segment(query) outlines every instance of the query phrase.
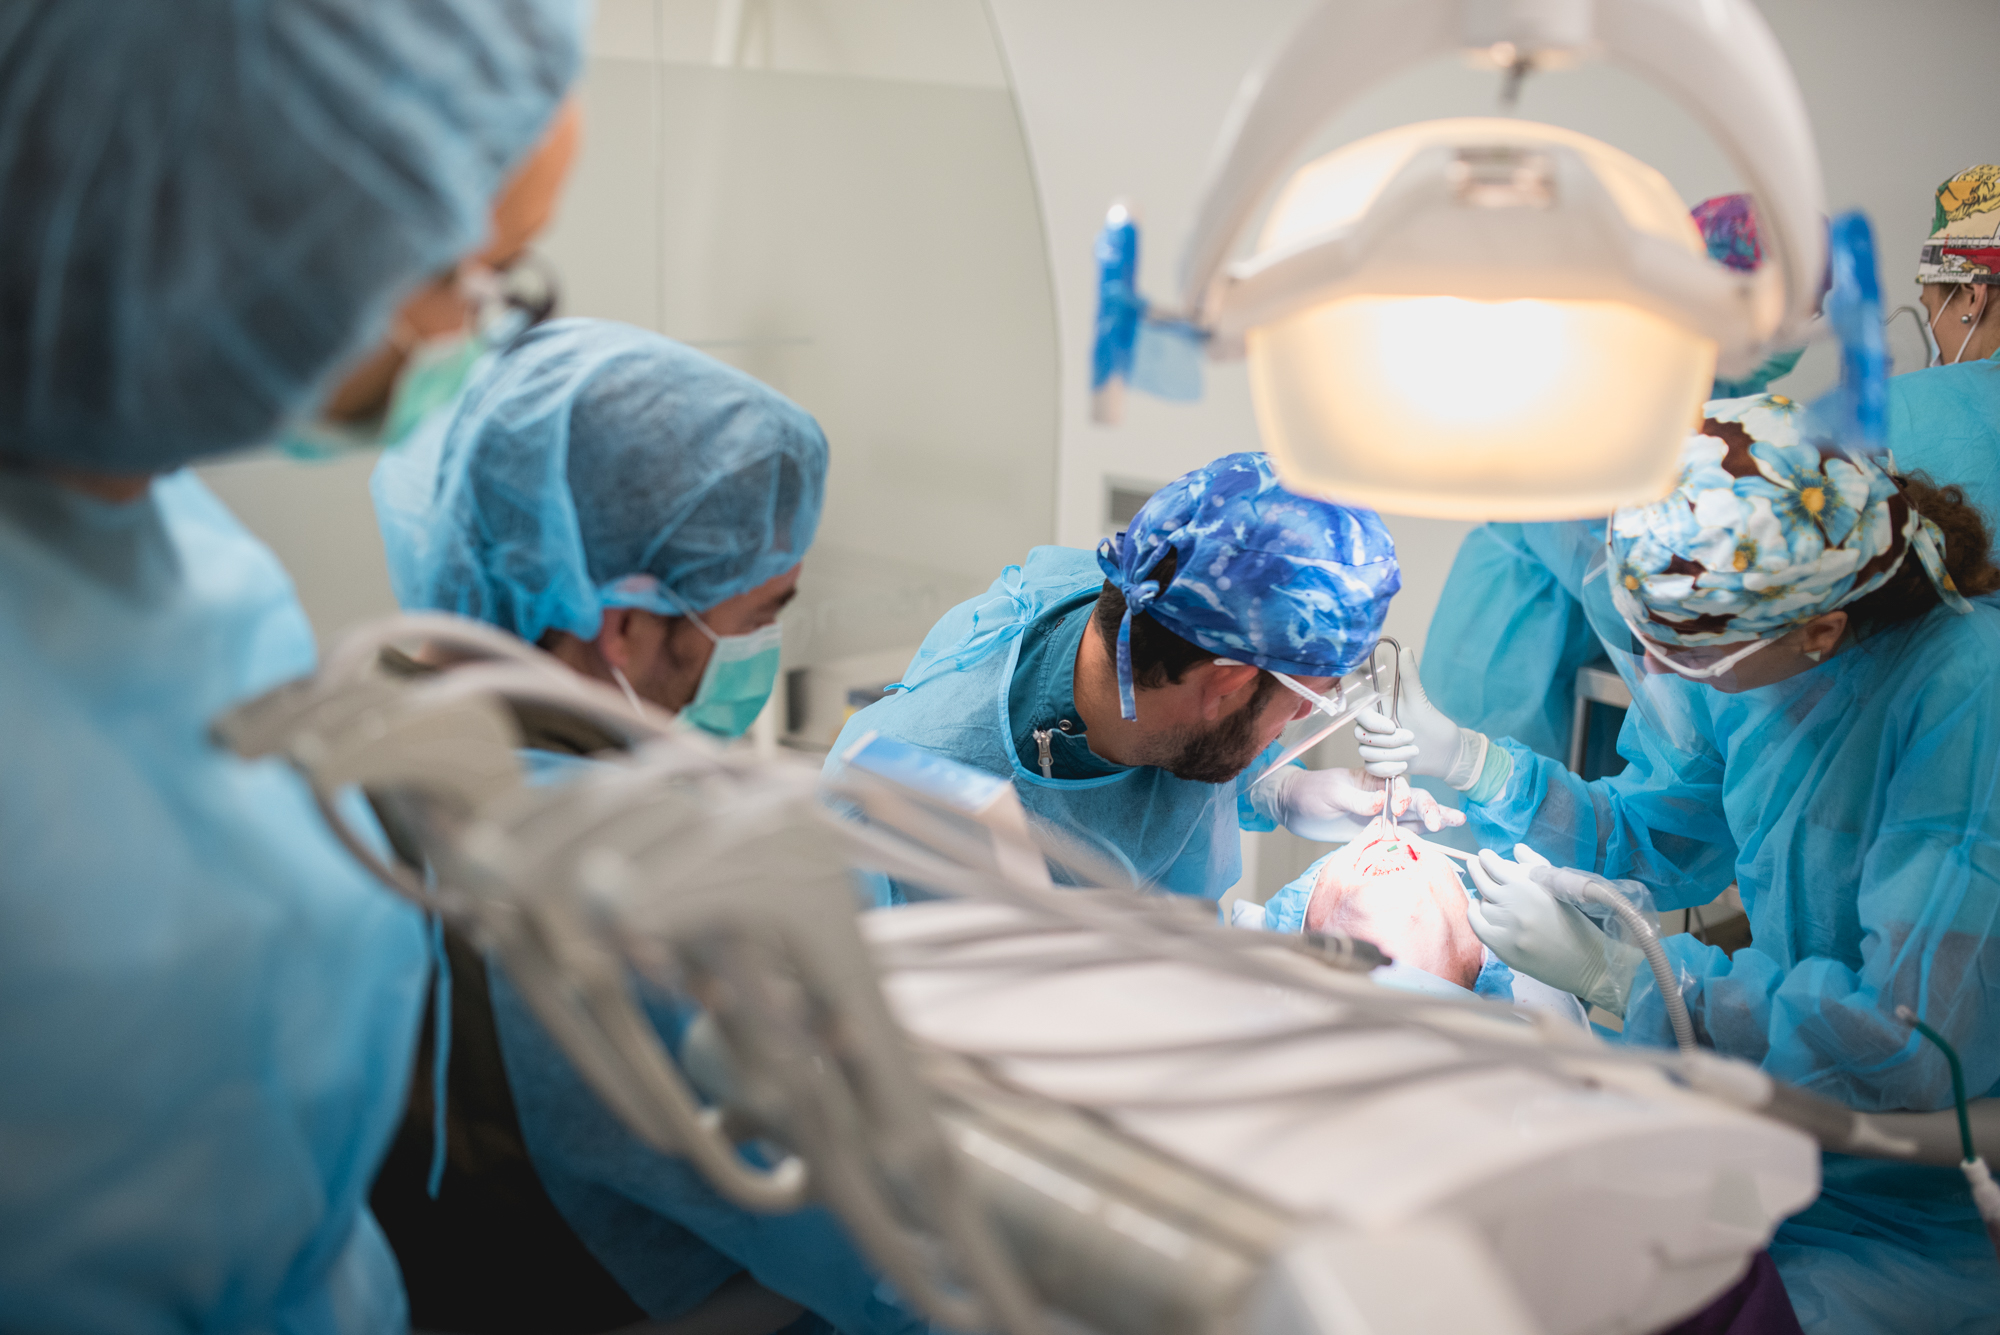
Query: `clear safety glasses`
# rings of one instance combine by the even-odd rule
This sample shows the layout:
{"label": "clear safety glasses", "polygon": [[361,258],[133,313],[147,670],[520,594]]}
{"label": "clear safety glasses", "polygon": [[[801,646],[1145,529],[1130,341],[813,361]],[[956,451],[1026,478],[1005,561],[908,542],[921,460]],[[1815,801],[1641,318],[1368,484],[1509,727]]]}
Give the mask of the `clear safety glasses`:
{"label": "clear safety glasses", "polygon": [[[1324,726],[1294,743],[1258,776],[1259,780],[1296,759],[1370,707],[1383,707],[1392,719],[1396,717],[1400,692],[1401,647],[1392,637],[1380,637],[1362,668],[1335,682],[1332,695],[1318,693],[1288,674],[1265,668],[1284,688],[1310,703],[1315,711],[1330,720]],[[1219,657],[1213,661],[1220,666],[1246,666],[1239,660]],[[1378,658],[1384,647],[1390,651],[1387,665]]]}
{"label": "clear safety glasses", "polygon": [[1288,690],[1310,703],[1317,711],[1336,719],[1342,717],[1346,692],[1339,681],[1334,682],[1335,695],[1329,696],[1314,691],[1296,679],[1284,673],[1271,671],[1270,675]]}
{"label": "clear safety glasses", "polygon": [[1707,681],[1720,677],[1748,658],[1775,642],[1775,638],[1756,640],[1740,646],[1728,645],[1704,646],[1671,646],[1662,644],[1645,635],[1628,621],[1628,627],[1650,657],[1677,674],[1690,680]]}

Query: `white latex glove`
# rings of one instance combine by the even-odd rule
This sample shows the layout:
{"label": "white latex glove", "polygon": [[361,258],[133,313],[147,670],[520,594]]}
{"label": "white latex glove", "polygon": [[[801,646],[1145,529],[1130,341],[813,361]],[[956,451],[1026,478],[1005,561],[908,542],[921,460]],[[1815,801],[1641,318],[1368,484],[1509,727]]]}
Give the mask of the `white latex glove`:
{"label": "white latex glove", "polygon": [[1513,863],[1491,850],[1483,850],[1468,867],[1480,897],[1467,910],[1472,931],[1508,966],[1621,1016],[1640,957],[1637,949],[1609,937],[1576,907],[1562,901],[1531,879],[1533,869],[1552,865],[1524,845],[1517,845]]}
{"label": "white latex glove", "polygon": [[1468,790],[1478,781],[1490,742],[1483,733],[1461,727],[1433,707],[1419,681],[1417,655],[1406,648],[1400,654],[1400,681],[1397,706],[1401,726],[1389,719],[1386,710],[1378,707],[1364,711],[1357,718],[1356,736],[1367,773],[1387,779],[1409,773],[1441,778],[1460,791]]}
{"label": "white latex glove", "polygon": [[1447,825],[1463,825],[1465,818],[1460,812],[1439,805],[1429,793],[1411,788],[1405,780],[1371,781],[1360,771],[1348,769],[1310,770],[1287,764],[1251,789],[1252,803],[1283,827],[1304,838],[1318,842],[1345,842],[1361,835],[1369,821],[1382,811],[1386,796],[1392,819],[1434,832]]}

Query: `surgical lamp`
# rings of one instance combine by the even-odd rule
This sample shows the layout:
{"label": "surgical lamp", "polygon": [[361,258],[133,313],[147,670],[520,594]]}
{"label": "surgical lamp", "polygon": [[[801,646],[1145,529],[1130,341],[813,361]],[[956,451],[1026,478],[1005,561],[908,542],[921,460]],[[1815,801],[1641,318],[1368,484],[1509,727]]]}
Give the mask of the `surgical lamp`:
{"label": "surgical lamp", "polygon": [[[1679,446],[1715,375],[1747,372],[1773,348],[1803,342],[1826,263],[1822,177],[1802,99],[1780,46],[1749,0],[1326,0],[1247,83],[1226,123],[1183,261],[1179,310],[1148,307],[1137,294],[1137,225],[1116,209],[1098,249],[1104,277],[1094,375],[1101,417],[1115,417],[1121,377],[1145,383],[1148,345],[1199,342],[1212,360],[1246,357],[1260,430],[1288,486],[1401,514],[1524,521],[1592,516],[1662,497],[1672,484]],[[1319,128],[1377,84],[1410,65],[1455,50],[1506,72],[1510,92],[1528,72],[1604,56],[1651,80],[1705,122],[1755,196],[1765,262],[1746,275],[1710,260],[1683,203],[1660,173],[1610,145],[1558,127],[1498,116],[1415,123],[1349,144],[1284,176]],[[1282,181],[1251,256],[1231,258],[1252,221]]]}

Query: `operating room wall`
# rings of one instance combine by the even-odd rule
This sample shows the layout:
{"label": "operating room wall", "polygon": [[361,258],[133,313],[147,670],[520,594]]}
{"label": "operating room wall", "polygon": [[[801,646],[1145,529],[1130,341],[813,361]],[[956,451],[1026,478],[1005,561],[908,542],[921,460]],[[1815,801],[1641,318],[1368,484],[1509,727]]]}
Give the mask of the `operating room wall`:
{"label": "operating room wall", "polygon": [[581,94],[592,140],[544,247],[564,274],[567,309],[633,321],[690,343],[763,379],[816,414],[832,445],[825,514],[785,629],[785,668],[802,672],[794,741],[825,746],[837,731],[855,693],[893,681],[935,619],[1054,533],[1057,356],[1053,296],[1028,151],[981,0],[745,0],[738,6],[686,0],[618,0],[600,5]]}
{"label": "operating room wall", "polygon": [[[1258,436],[1241,364],[1209,368],[1207,394],[1199,405],[1167,404],[1132,395],[1121,427],[1090,422],[1086,362],[1095,295],[1090,243],[1111,201],[1130,200],[1143,222],[1142,286],[1156,300],[1176,298],[1179,259],[1218,129],[1243,77],[1318,0],[990,0],[1033,154],[1055,279],[1063,364],[1057,531],[1063,543],[1089,543],[1107,530],[1106,495],[1111,486],[1165,480],[1227,450],[1254,447]],[[2000,4],[1984,0],[1761,0],[1760,6],[1792,60],[1816,130],[1832,209],[1863,207],[1875,222],[1888,302],[1911,300],[1914,255],[1930,223],[1930,191],[1954,170],[1995,157],[1995,140],[1977,101],[2000,43]],[[1590,65],[1528,80],[1518,113],[1595,134],[1658,167],[1689,202],[1742,187],[1722,152],[1688,113],[1646,84],[1612,67]],[[1495,112],[1498,77],[1443,59],[1387,79],[1328,124],[1308,158],[1348,140],[1415,120]],[[1419,649],[1465,524],[1388,515],[1404,567],[1404,589],[1390,612],[1388,632]],[[1247,878],[1261,897],[1294,875],[1320,850],[1281,832],[1247,841],[1260,865]],[[1830,350],[1812,348],[1787,386],[1803,394],[1832,381]],[[1922,344],[1905,319],[1890,331],[1900,369],[1922,366]],[[1479,348],[1440,345],[1435,351],[1440,379]],[[1321,760],[1351,760],[1351,744],[1328,745]]]}

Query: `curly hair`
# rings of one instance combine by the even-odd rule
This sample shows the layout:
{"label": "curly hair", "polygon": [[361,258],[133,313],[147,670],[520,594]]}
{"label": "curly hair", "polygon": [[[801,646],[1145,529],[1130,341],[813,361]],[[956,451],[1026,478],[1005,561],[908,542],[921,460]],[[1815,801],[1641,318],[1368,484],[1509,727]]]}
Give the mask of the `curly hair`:
{"label": "curly hair", "polygon": [[[1896,479],[1910,505],[1937,526],[1944,538],[1944,562],[1958,592],[1971,599],[2000,589],[2000,568],[1993,563],[1992,526],[1982,512],[1969,501],[1963,488],[1954,484],[1941,484],[1924,472],[1913,472]],[[1941,597],[1913,551],[1884,585],[1844,608],[1859,637],[1919,618],[1941,603]]]}

